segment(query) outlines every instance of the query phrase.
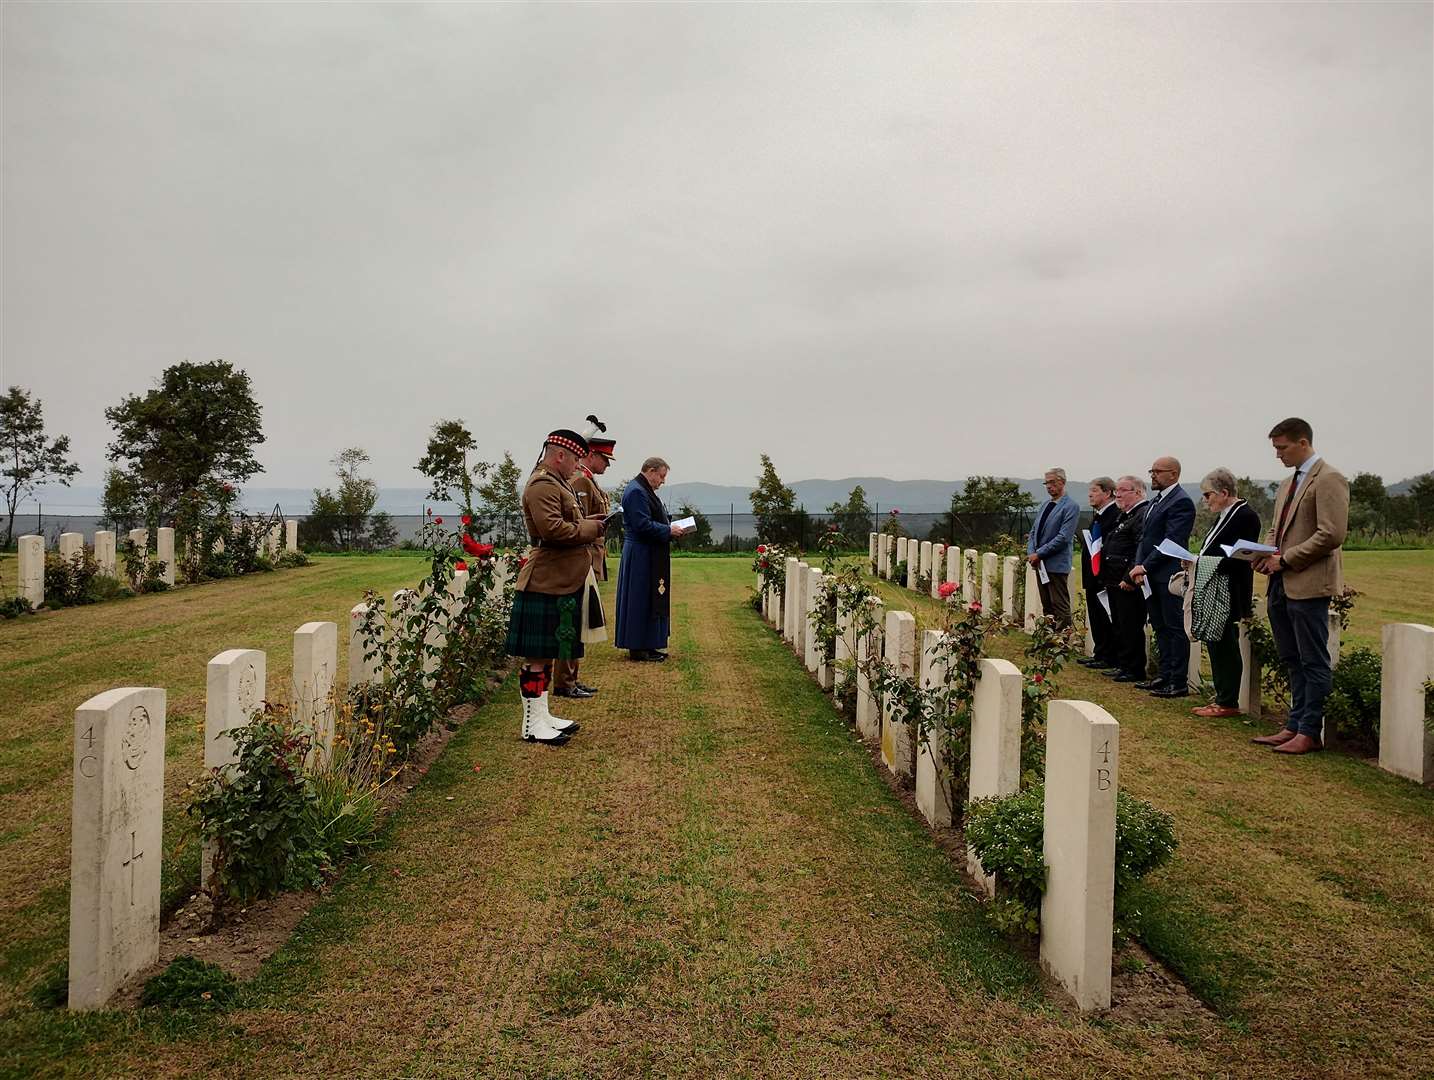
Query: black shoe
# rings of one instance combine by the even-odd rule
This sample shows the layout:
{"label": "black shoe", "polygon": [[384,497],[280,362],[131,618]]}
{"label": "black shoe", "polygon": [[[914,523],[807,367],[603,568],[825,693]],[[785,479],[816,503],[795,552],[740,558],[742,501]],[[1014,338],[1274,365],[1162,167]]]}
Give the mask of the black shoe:
{"label": "black shoe", "polygon": [[572,699],[585,699],[590,698],[595,695],[579,685],[559,689],[556,688],[551,691],[554,696]]}
{"label": "black shoe", "polygon": [[1077,659],[1077,663],[1090,668],[1101,668],[1107,666],[1104,660],[1093,657],[1081,657]]}
{"label": "black shoe", "polygon": [[1168,687],[1151,691],[1151,696],[1162,698],[1181,698],[1190,696],[1188,689],[1179,687]]}
{"label": "black shoe", "polygon": [[661,662],[667,659],[666,655],[653,650],[632,650],[630,654],[632,660],[640,662]]}
{"label": "black shoe", "polygon": [[576,688],[586,692],[590,696],[594,696],[598,693],[598,689],[581,682],[577,682],[574,684]]}
{"label": "black shoe", "polygon": [[1138,683],[1140,677],[1121,672],[1117,672],[1109,676],[1113,681],[1121,683]]}
{"label": "black shoe", "polygon": [[1140,690],[1151,691],[1164,688],[1166,685],[1162,679],[1156,678],[1135,683],[1135,688]]}

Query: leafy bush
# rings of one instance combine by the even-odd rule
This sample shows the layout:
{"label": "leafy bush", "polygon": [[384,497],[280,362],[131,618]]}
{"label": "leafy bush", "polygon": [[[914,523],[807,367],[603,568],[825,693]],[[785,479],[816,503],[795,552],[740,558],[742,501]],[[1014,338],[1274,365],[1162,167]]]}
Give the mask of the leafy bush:
{"label": "leafy bush", "polygon": [[181,1008],[222,1008],[234,1004],[238,997],[238,984],[234,977],[216,965],[186,954],[176,957],[164,971],[147,981],[141,993],[140,1002],[142,1006]]}
{"label": "leafy bush", "polygon": [[283,550],[272,563],[278,569],[286,569],[310,566],[313,562],[304,552],[295,550]]}
{"label": "leafy bush", "polygon": [[[1043,855],[1044,785],[1034,785],[1012,796],[977,800],[968,807],[964,837],[980,859],[985,872],[997,875],[996,900],[986,908],[988,917],[1000,930],[1038,933],[1041,897],[1045,889],[1046,871]],[[1115,910],[1117,927],[1139,914],[1129,907],[1133,884],[1170,860],[1177,846],[1173,816],[1121,790],[1116,797]]]}
{"label": "leafy bush", "polygon": [[313,794],[302,769],[311,744],[307,733],[294,730],[283,708],[266,704],[264,712],[247,725],[230,731],[237,753],[236,763],[211,770],[192,796],[188,811],[198,817],[202,836],[213,846],[214,889],[216,906],[232,900],[242,903],[275,894],[295,883],[295,858],[302,855]]}
{"label": "leafy bush", "polygon": [[99,567],[91,552],[83,550],[66,559],[55,553],[48,553],[45,558],[44,575],[45,603],[51,607],[64,607],[93,603],[97,600],[92,587],[99,574]]}
{"label": "leafy bush", "polygon": [[1378,743],[1381,700],[1382,662],[1380,655],[1365,647],[1358,647],[1343,652],[1333,672],[1333,686],[1325,704],[1325,714],[1337,736],[1372,746]]}
{"label": "leafy bush", "polygon": [[27,614],[31,614],[34,610],[29,601],[19,596],[15,596],[0,600],[0,617],[11,619]]}
{"label": "leafy bush", "polygon": [[393,759],[397,748],[381,726],[369,718],[356,714],[351,703],[338,704],[332,753],[316,763],[310,774],[311,797],[305,808],[297,875],[305,877],[318,884],[326,870],[376,842],[379,819],[379,798],[382,787],[399,773]]}

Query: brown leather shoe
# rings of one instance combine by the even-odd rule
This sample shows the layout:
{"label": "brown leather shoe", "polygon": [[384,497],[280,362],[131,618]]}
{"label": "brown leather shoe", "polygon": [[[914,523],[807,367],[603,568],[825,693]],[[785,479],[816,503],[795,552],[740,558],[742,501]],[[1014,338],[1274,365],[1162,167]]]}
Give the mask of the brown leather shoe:
{"label": "brown leather shoe", "polygon": [[1209,718],[1226,718],[1241,715],[1240,710],[1236,708],[1225,707],[1213,704],[1193,711],[1198,715]]}
{"label": "brown leather shoe", "polygon": [[1252,742],[1256,744],[1271,746],[1278,746],[1296,737],[1297,733],[1285,728],[1280,731],[1271,735],[1261,736],[1252,738]]}
{"label": "brown leather shoe", "polygon": [[1318,740],[1303,734],[1299,734],[1279,745],[1272,747],[1273,752],[1296,755],[1322,750],[1323,746]]}

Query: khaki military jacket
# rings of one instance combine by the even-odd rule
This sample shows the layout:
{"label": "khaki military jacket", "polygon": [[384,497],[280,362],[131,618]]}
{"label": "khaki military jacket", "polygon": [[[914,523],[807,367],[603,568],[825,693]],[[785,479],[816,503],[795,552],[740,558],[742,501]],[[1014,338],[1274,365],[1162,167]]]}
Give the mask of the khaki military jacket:
{"label": "khaki military jacket", "polygon": [[[1341,545],[1346,535],[1348,523],[1349,489],[1347,481],[1339,471],[1322,459],[1313,464],[1286,513],[1285,507],[1291,496],[1292,477],[1286,479],[1277,493],[1271,527],[1266,542],[1280,547],[1286,566],[1282,576],[1285,594],[1292,599],[1312,599],[1336,595],[1343,590]],[[1281,531],[1280,525],[1282,514],[1285,519]]]}
{"label": "khaki military jacket", "polygon": [[[569,484],[576,495],[585,516],[606,515],[610,509],[610,500],[595,477],[580,465]],[[597,580],[607,580],[606,554],[607,555],[605,538],[601,537],[591,546],[592,566]]]}
{"label": "khaki military jacket", "polygon": [[540,465],[530,477],[522,493],[522,508],[525,522],[533,545],[527,562],[520,571],[515,584],[519,591],[558,595],[571,594],[582,588],[592,564],[590,545],[603,534],[603,522],[586,518],[572,489],[557,475]]}

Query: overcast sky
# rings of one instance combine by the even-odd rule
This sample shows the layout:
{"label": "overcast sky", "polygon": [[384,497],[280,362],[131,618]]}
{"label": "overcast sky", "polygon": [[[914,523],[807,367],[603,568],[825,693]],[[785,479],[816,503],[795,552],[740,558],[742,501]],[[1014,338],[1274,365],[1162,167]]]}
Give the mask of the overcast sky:
{"label": "overcast sky", "polygon": [[380,484],[410,486],[432,422],[462,417],[491,457],[508,448],[529,461],[545,431],[597,412],[617,439],[621,474],[654,452],[672,460],[674,481],[749,482],[765,449],[787,479],[871,474],[909,480],[990,472],[1030,477],[1057,463],[1077,477],[1142,470],[1157,453],[1176,453],[1196,475],[1219,463],[1261,477],[1281,474],[1264,434],[1276,419],[1303,414],[1332,462],[1396,479],[1434,467],[1434,7],[1428,4],[1014,6],[65,4],[3,5],[3,370],[0,381],[36,391],[53,430],[70,433],[88,485],[102,481],[106,406],[147,387],[167,364],[225,358],[250,373],[265,416],[264,485],[324,483],[338,448],[365,446]]}

